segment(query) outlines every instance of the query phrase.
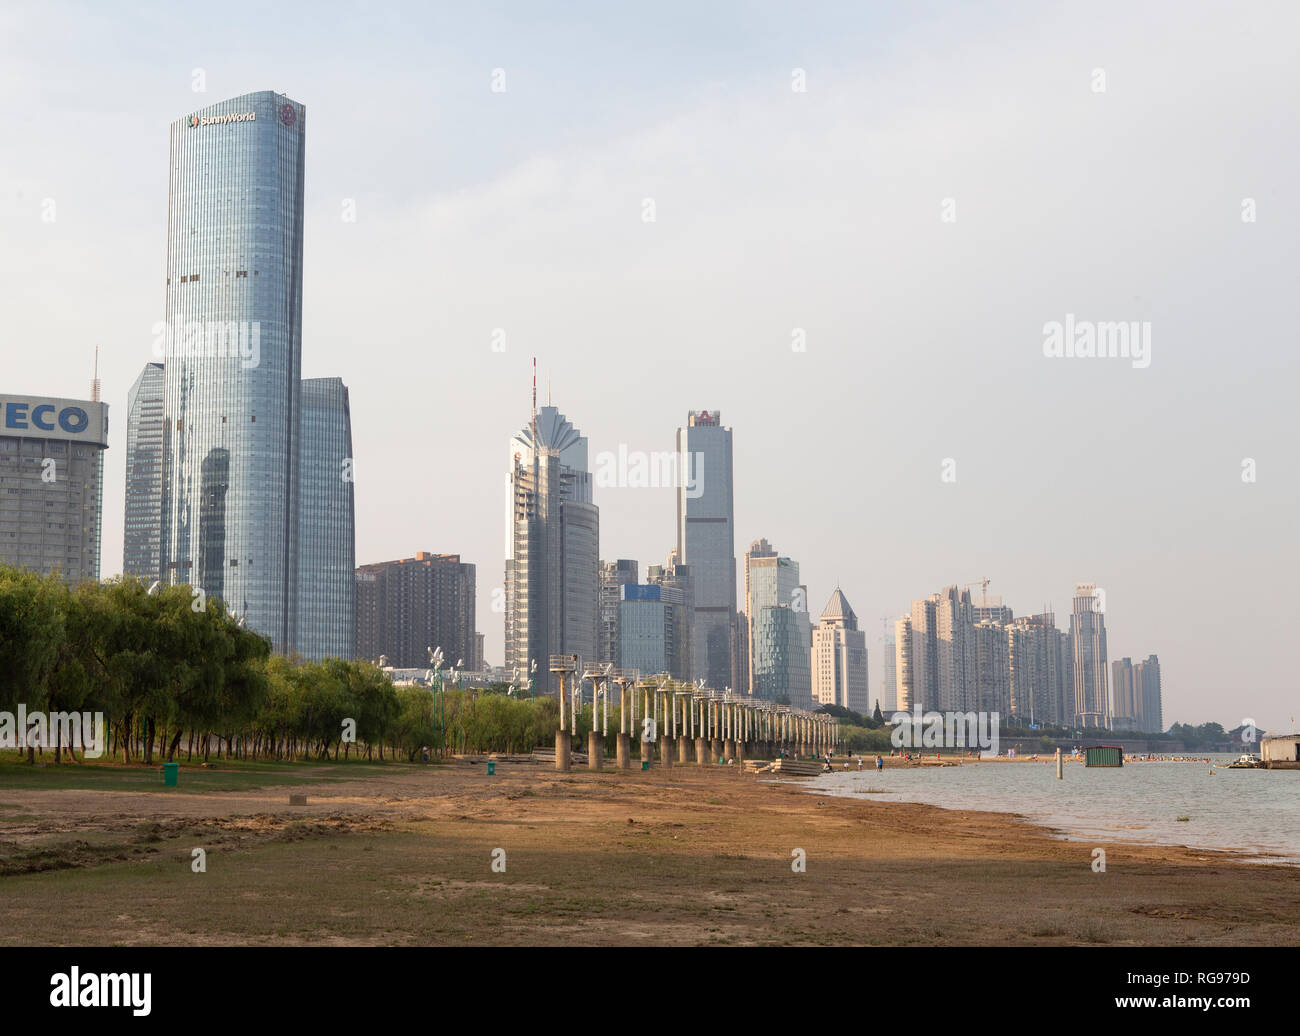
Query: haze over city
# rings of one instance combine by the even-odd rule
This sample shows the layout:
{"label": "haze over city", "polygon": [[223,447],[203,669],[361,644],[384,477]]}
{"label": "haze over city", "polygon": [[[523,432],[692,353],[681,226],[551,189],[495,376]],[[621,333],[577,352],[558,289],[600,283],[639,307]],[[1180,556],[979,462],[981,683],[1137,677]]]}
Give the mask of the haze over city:
{"label": "haze over city", "polygon": [[[86,398],[96,343],[111,435],[105,466],[103,575],[121,571],[125,398],[163,319],[169,123],[212,102],[253,90],[284,90],[307,109],[303,376],[340,375],[350,388],[356,466],[357,564],[443,551],[478,565],[478,621],[489,662],[502,662],[502,616],[491,607],[502,578],[508,439],[529,420],[532,357],[538,357],[540,388],[589,439],[591,453],[671,450],[688,410],[717,410],[734,434],[736,556],[760,536],[799,562],[814,618],[838,584],[867,630],[872,702],[881,696],[881,625],[941,586],[982,580],[1019,614],[1053,608],[1065,620],[1076,581],[1105,588],[1110,659],[1160,654],[1167,721],[1292,728],[1288,575],[1300,559],[1289,525],[1299,504],[1291,413],[1297,368],[1290,333],[1297,266],[1295,10],[1284,5],[1179,13],[1149,5],[1004,5],[998,22],[943,3],[882,15],[747,4],[607,11],[593,4],[505,17],[444,7],[395,15],[356,5],[305,7],[265,34],[246,31],[263,8],[233,3],[216,12],[157,6],[109,23],[93,8],[56,4],[7,6],[0,14],[6,143],[0,259],[11,321],[6,390]],[[661,564],[674,540],[674,491],[597,485],[602,557]],[[1150,362],[1044,356],[1045,324],[1067,321],[1150,322]]]}

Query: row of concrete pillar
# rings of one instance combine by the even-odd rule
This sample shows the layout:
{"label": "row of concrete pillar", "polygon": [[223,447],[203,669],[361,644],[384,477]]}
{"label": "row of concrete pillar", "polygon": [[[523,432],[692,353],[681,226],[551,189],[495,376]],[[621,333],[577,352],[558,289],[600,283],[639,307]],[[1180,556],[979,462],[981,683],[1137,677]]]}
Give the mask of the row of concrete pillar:
{"label": "row of concrete pillar", "polygon": [[[769,757],[783,751],[812,756],[835,751],[839,724],[832,716],[807,712],[725,692],[640,682],[638,672],[602,667],[581,669],[576,656],[552,656],[551,671],[560,681],[560,726],[556,736],[556,767],[568,771],[584,681],[592,682],[592,729],[588,735],[588,767],[602,769],[604,743],[609,731],[609,694],[611,683],[619,687],[619,727],[616,739],[618,767],[631,768],[631,741],[640,741],[642,762],[652,760],[654,741],[658,740],[661,765],[693,762],[701,764],[724,757],[742,763],[746,755]],[[638,696],[641,716],[637,723]]]}

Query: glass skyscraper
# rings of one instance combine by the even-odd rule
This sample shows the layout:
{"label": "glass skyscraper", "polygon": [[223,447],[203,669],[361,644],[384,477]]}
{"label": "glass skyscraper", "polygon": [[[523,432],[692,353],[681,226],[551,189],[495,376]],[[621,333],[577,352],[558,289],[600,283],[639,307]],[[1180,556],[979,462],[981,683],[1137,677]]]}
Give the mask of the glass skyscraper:
{"label": "glass skyscraper", "polygon": [[315,661],[325,657],[352,658],[355,641],[355,616],[354,499],[351,425],[348,390],[340,378],[304,379],[301,388],[301,417],[299,531],[299,597],[295,651]]}
{"label": "glass skyscraper", "polygon": [[274,651],[291,651],[297,626],[300,373],[305,109],[301,104],[267,90],[231,98],[180,118],[170,126],[169,201],[166,295],[161,562],[165,581],[190,584],[222,599],[233,614],[246,616],[248,626],[270,637]]}
{"label": "glass skyscraper", "polygon": [[678,489],[677,524],[677,559],[692,570],[694,604],[693,631],[694,649],[693,679],[705,679],[710,688],[720,690],[732,684],[732,640],[736,611],[736,565],[734,547],[734,511],[732,481],[732,430],[722,427],[719,411],[690,411],[686,428],[677,429],[676,446],[683,474]]}
{"label": "glass skyscraper", "polygon": [[141,579],[147,585],[161,578],[160,554],[163,472],[163,451],[164,370],[162,363],[148,363],[128,392],[123,574]]}

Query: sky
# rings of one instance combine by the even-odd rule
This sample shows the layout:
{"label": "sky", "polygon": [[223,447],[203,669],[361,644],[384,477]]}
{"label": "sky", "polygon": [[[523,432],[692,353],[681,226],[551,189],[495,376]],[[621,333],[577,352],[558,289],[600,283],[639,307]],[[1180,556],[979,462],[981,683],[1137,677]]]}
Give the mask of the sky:
{"label": "sky", "polygon": [[[760,536],[800,564],[814,618],[840,585],[867,631],[872,702],[880,696],[883,625],[941,586],[983,581],[1020,615],[1053,607],[1064,627],[1076,581],[1105,589],[1109,658],[1160,656],[1166,721],[1292,729],[1297,706],[1291,608],[1297,563],[1296,348],[1300,158],[1300,8],[1288,3],[716,3],[136,5],[128,14],[88,4],[0,2],[0,272],[5,392],[88,398],[95,345],[111,423],[104,498],[103,575],[121,571],[126,397],[163,318],[169,123],[191,111],[242,93],[272,88],[307,106],[303,377],[341,376],[351,390],[359,564],[440,551],[477,564],[478,618],[490,662],[500,664],[507,442],[528,420],[532,357],[542,390],[590,440],[590,451],[667,451],[689,410],[716,410],[733,430],[737,559]],[[602,557],[660,564],[675,541],[675,494],[668,488],[598,487]],[[1138,322],[1151,346],[1143,358],[1045,355],[1051,323]]]}

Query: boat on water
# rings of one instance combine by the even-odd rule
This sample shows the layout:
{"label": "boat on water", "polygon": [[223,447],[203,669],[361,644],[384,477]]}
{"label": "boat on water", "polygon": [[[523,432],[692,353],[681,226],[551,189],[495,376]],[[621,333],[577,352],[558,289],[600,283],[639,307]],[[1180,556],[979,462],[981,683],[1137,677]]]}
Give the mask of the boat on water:
{"label": "boat on water", "polygon": [[1242,754],[1235,762],[1228,764],[1227,768],[1259,768],[1261,765],[1259,758],[1250,754]]}

